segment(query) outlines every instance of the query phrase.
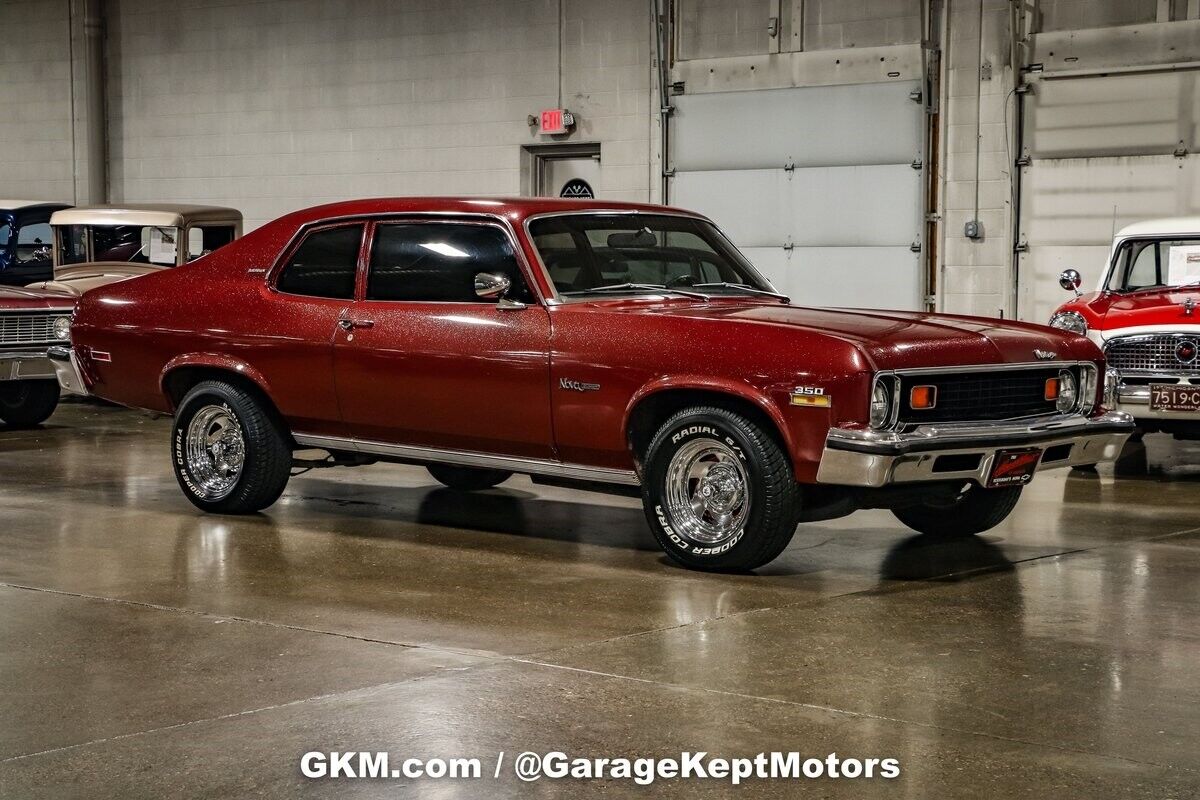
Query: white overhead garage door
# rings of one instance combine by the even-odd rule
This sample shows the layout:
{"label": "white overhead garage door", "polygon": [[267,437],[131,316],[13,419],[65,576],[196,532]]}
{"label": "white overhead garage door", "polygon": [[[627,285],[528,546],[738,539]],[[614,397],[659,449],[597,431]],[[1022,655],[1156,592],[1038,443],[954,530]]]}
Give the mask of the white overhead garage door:
{"label": "white overhead garage door", "polygon": [[675,173],[670,188],[670,204],[702,212],[716,221],[776,287],[804,305],[923,309],[924,283],[919,248],[922,219],[922,170],[912,165],[922,159],[924,107],[910,98],[917,82],[761,90],[675,96],[669,162]]}
{"label": "white overhead garage door", "polygon": [[1045,324],[1052,311],[1068,297],[1056,282],[1060,272],[1070,266],[1080,271],[1086,288],[1096,287],[1105,268],[1114,231],[1139,220],[1200,213],[1200,76],[1196,71],[1147,74],[1040,79],[1026,99],[1023,152],[1030,160],[1022,169],[1018,272],[1018,311],[1021,319]]}

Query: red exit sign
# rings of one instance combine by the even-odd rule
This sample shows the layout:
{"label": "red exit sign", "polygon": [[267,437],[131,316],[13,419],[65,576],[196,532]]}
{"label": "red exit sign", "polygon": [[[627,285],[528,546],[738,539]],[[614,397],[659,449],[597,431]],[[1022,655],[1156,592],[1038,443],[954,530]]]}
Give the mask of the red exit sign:
{"label": "red exit sign", "polygon": [[552,135],[567,133],[574,124],[574,117],[567,109],[549,109],[540,111],[539,124],[539,133]]}

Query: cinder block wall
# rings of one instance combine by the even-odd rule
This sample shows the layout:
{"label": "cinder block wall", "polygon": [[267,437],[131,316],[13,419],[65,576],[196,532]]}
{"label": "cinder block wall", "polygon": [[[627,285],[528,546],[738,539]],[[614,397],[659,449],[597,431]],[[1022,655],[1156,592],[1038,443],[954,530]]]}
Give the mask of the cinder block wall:
{"label": "cinder block wall", "polygon": [[191,201],[235,205],[247,216],[247,229],[297,207],[349,197],[427,194],[519,194],[521,145],[540,142],[526,122],[527,116],[560,103],[578,114],[579,128],[568,140],[602,143],[603,166],[600,190],[612,198],[646,200],[650,192],[651,32],[649,4],[643,0],[563,1],[543,0],[275,0],[268,2],[109,0],[111,195],[114,201]]}
{"label": "cinder block wall", "polygon": [[73,200],[70,34],[67,0],[4,0],[0,5],[0,98],[0,197],[22,199]]}

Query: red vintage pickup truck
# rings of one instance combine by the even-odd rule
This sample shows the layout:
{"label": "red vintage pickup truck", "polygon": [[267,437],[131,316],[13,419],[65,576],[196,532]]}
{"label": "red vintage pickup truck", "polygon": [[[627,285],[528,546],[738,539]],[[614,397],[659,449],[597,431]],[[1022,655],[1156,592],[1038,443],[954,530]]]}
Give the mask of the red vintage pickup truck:
{"label": "red vintage pickup truck", "polygon": [[120,403],[174,414],[173,462],[182,491],[198,508],[221,513],[251,512],[269,506],[283,493],[298,450],[321,449],[326,455],[298,463],[350,465],[382,460],[426,465],[437,480],[462,491],[491,488],[518,472],[540,482],[641,492],[649,525],[668,554],[694,569],[746,570],[765,564],[786,548],[798,522],[839,517],[861,508],[888,508],[913,529],[933,535],[971,535],[1004,520],[1037,470],[1112,460],[1132,429],[1130,417],[1104,408],[1104,358],[1087,338],[1045,327],[966,317],[804,308],[777,293],[709,219],[679,209],[598,201],[403,198],[338,203],[292,213],[191,264],[87,292],[77,308],[70,348],[53,352],[63,384]]}

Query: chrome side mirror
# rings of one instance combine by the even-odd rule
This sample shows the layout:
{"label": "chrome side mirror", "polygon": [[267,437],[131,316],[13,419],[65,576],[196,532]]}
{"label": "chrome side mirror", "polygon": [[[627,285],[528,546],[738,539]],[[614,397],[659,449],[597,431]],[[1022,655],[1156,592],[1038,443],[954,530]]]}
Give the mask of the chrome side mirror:
{"label": "chrome side mirror", "polygon": [[1059,279],[1059,283],[1062,288],[1069,291],[1073,291],[1077,297],[1082,295],[1079,289],[1081,282],[1081,276],[1077,270],[1070,268],[1061,273]]}
{"label": "chrome side mirror", "polygon": [[474,287],[475,293],[480,299],[497,301],[498,308],[509,309],[520,309],[525,307],[524,303],[508,299],[506,295],[510,291],[512,283],[509,277],[500,273],[477,273],[474,279]]}

